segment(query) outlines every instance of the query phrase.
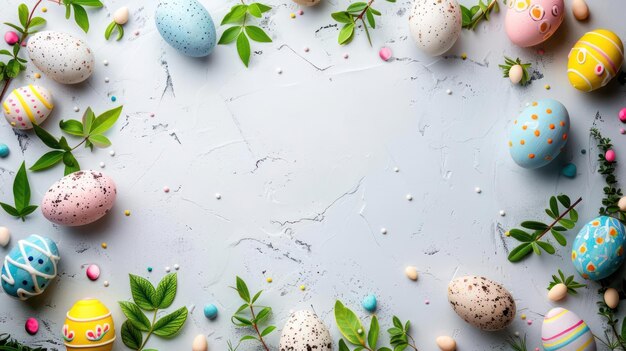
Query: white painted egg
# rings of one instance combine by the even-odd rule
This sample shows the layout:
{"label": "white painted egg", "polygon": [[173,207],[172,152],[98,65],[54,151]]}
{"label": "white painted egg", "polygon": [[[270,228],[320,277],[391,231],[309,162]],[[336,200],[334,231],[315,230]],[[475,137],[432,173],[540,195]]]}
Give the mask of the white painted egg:
{"label": "white painted egg", "polygon": [[48,89],[40,86],[28,85],[16,89],[11,92],[5,100],[2,105],[5,117],[8,123],[14,128],[23,130],[32,129],[34,124],[39,125],[48,118],[51,113],[54,106],[52,100],[52,95]]}
{"label": "white painted egg", "polygon": [[511,294],[501,285],[484,277],[474,276],[467,276],[455,279],[448,285],[448,299],[455,312],[464,320],[468,323],[482,330],[489,331],[501,330],[507,327],[514,319],[516,312],[516,304]]}
{"label": "white painted egg", "polygon": [[442,54],[449,50],[456,42],[461,32],[462,26],[462,18],[460,6],[456,0],[441,0],[437,1],[429,0],[415,0],[409,18],[410,31],[414,40],[420,49],[432,56],[437,56]]}
{"label": "white painted egg", "polygon": [[90,77],[93,72],[94,66],[94,54],[85,42],[66,33],[53,31],[44,31],[32,35],[28,40],[27,46],[30,58],[34,65],[47,76],[59,83],[64,84],[76,84],[84,81]]}
{"label": "white painted egg", "polygon": [[108,213],[114,204],[116,196],[116,186],[112,179],[100,172],[96,171],[77,171],[66,176],[51,186],[49,190],[45,193],[41,206],[44,216],[50,221],[57,224],[67,226],[78,226],[88,224],[96,221]]}
{"label": "white painted egg", "polygon": [[546,314],[542,325],[541,335],[544,350],[549,351],[596,351],[596,346],[594,337],[586,323],[574,313],[563,308],[558,307],[552,309]]}
{"label": "white painted egg", "polygon": [[286,323],[282,331],[279,346],[279,350],[299,351],[308,351],[312,350],[319,351],[329,351],[333,350],[332,344],[333,344],[329,331],[317,315],[307,310],[301,310],[292,314]]}

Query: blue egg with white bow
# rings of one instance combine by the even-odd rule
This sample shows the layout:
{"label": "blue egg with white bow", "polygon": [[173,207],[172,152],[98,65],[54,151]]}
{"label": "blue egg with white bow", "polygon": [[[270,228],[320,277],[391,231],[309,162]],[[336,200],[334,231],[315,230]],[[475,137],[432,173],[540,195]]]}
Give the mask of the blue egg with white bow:
{"label": "blue egg with white bow", "polygon": [[1,281],[2,287],[7,294],[21,300],[25,300],[43,293],[50,283],[57,275],[57,265],[60,258],[57,246],[51,239],[37,235],[32,235],[23,240],[19,240],[17,244],[9,253],[5,258],[1,273]]}
{"label": "blue egg with white bow", "polygon": [[208,55],[212,52],[216,45],[216,31],[214,23],[209,13],[202,4],[195,0],[161,0],[157,7],[155,16],[156,26],[160,34],[167,43],[180,52],[188,56],[195,57],[203,57]]}

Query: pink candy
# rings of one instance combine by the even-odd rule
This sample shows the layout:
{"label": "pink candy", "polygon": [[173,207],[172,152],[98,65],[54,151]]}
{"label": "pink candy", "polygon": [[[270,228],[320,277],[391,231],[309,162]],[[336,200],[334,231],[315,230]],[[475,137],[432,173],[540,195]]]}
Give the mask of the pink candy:
{"label": "pink candy", "polygon": [[611,163],[615,161],[616,159],[616,155],[614,150],[610,149],[606,151],[605,156],[606,161],[610,162]]}
{"label": "pink candy", "polygon": [[626,123],[626,108],[622,108],[619,112],[618,116],[619,116],[620,121]]}
{"label": "pink candy", "polygon": [[26,332],[30,335],[34,335],[38,332],[39,328],[39,324],[37,320],[34,318],[28,318],[25,324],[25,328]]}
{"label": "pink candy", "polygon": [[92,264],[87,267],[86,274],[88,278],[92,281],[94,281],[98,279],[100,275],[100,268],[96,265]]}
{"label": "pink candy", "polygon": [[7,31],[4,36],[4,38],[5,42],[9,45],[13,45],[19,42],[19,37],[17,33],[13,31]]}
{"label": "pink candy", "polygon": [[379,55],[382,60],[387,61],[392,57],[392,52],[390,48],[386,47],[382,47],[379,52]]}

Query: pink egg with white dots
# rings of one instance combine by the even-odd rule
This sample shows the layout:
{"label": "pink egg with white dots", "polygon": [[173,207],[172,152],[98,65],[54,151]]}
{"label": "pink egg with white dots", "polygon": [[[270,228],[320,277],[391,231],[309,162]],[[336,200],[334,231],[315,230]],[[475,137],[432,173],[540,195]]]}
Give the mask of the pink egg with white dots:
{"label": "pink egg with white dots", "polygon": [[528,47],[540,44],[552,36],[560,26],[564,19],[564,0],[509,0],[507,3],[509,8],[506,15],[505,22],[505,28],[508,36],[513,43],[521,47]]}
{"label": "pink egg with white dots", "polygon": [[49,90],[43,87],[34,85],[28,85],[16,89],[12,91],[2,104],[2,108],[7,121],[13,128],[24,130],[32,129],[34,124],[38,125],[45,121],[51,113],[54,106],[52,100],[52,95]]}

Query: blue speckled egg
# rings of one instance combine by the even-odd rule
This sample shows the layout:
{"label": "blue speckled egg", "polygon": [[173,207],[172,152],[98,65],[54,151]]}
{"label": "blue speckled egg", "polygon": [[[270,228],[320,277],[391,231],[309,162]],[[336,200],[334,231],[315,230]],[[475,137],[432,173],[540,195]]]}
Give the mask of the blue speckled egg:
{"label": "blue speckled egg", "polygon": [[519,116],[514,122],[510,134],[508,143],[511,156],[516,163],[522,167],[526,168],[533,169],[545,166],[557,157],[567,142],[570,125],[568,112],[564,106],[559,102],[553,99],[544,99],[538,101],[532,102]]}
{"label": "blue speckled egg", "polygon": [[13,248],[5,258],[1,273],[1,281],[3,289],[9,295],[24,300],[42,293],[53,279],[57,276],[57,264],[60,259],[59,253],[56,244],[50,239],[37,235],[32,235],[25,239],[18,241],[17,246]]}
{"label": "blue speckled egg", "polygon": [[612,217],[604,216],[600,216],[586,224],[577,235],[573,243],[571,257],[575,268],[585,279],[598,280],[605,278],[613,273],[620,267],[624,260],[624,244],[626,240],[625,229],[620,221]]}
{"label": "blue speckled egg", "polygon": [[197,0],[161,0],[157,8],[155,18],[157,28],[164,40],[170,45],[185,55],[195,57],[201,57],[209,55],[213,50],[216,44],[216,31],[215,26],[211,17],[207,10]]}

